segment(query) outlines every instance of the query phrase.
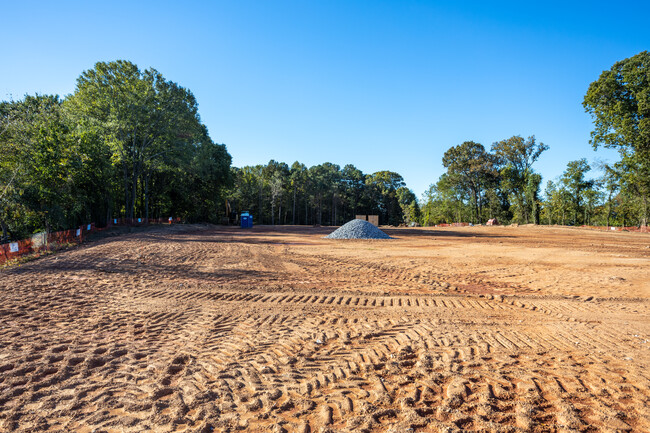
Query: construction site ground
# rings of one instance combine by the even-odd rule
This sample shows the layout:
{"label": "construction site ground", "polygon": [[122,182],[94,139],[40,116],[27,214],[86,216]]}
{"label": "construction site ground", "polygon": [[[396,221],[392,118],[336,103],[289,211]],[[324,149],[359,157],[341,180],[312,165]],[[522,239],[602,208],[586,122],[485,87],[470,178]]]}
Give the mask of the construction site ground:
{"label": "construction site ground", "polygon": [[81,246],[0,271],[0,432],[340,432],[649,432],[650,424],[650,234],[547,227],[384,228],[393,241],[323,240],[332,227],[256,227],[250,230],[229,227],[177,225],[105,237]]}

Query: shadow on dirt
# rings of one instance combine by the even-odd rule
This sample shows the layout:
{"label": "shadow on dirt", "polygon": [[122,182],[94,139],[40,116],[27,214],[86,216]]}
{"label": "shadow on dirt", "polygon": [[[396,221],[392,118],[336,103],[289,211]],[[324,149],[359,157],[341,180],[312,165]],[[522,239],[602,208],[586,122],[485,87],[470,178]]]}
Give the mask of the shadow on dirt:
{"label": "shadow on dirt", "polygon": [[[185,231],[183,235],[202,234],[198,239],[185,236],[173,239],[167,238],[162,239],[152,236],[149,241],[163,240],[167,242],[204,242],[227,243],[271,244],[282,245],[313,245],[314,236],[319,240],[330,234],[338,228],[333,226],[320,227],[308,226],[257,226],[250,229],[243,229],[236,227],[212,226],[206,229],[195,231]],[[499,239],[512,238],[512,236],[502,235],[496,235],[492,233],[482,233],[474,231],[454,230],[445,229],[441,230],[426,229],[392,228],[380,227],[384,232],[395,239],[405,238],[412,239],[421,238],[425,239],[446,237],[451,238],[468,238]],[[309,242],[298,242],[294,239],[286,239],[290,236],[309,236]],[[338,240],[322,239],[325,242],[334,242]],[[377,241],[363,239],[359,241]],[[355,240],[342,240],[346,242]]]}
{"label": "shadow on dirt", "polygon": [[136,277],[141,276],[164,275],[166,280],[172,282],[176,279],[180,280],[187,279],[199,279],[206,282],[221,281],[236,281],[244,279],[269,280],[279,280],[280,274],[276,271],[265,271],[249,269],[225,269],[221,268],[214,272],[198,269],[194,265],[178,264],[164,264],[156,263],[155,259],[143,261],[136,258],[121,259],[118,261],[109,259],[93,262],[91,256],[82,261],[73,259],[69,257],[62,257],[58,260],[40,260],[21,267],[13,268],[7,272],[15,275],[28,274],[36,278],[50,274],[61,275],[61,273],[78,274],[84,274],[89,277],[115,274],[126,275]]}
{"label": "shadow on dirt", "polygon": [[[81,249],[88,249],[115,242],[127,241],[135,237],[139,240],[150,244],[161,243],[231,243],[281,245],[326,245],[342,241],[323,238],[338,228],[333,226],[279,226],[259,225],[247,230],[234,226],[219,226],[207,224],[189,224],[187,225],[156,225],[136,227],[114,227],[94,233],[88,237],[84,243],[58,252],[56,254],[37,258],[19,266],[4,268],[2,272],[21,273],[53,270],[58,272],[66,269],[61,262],[57,263],[55,258],[66,252]],[[512,236],[495,235],[494,233],[481,233],[475,230],[470,231],[466,230],[417,228],[394,228],[382,227],[381,229],[395,240],[406,239],[429,239],[433,241],[437,238],[480,238],[484,240],[495,239],[512,238]],[[136,259],[132,265],[125,265],[124,270],[114,270],[114,272],[134,272],[137,268]],[[75,265],[69,269],[86,269],[97,270],[98,266],[86,265],[80,266],[75,260]],[[341,240],[345,242],[391,242],[388,240]],[[179,264],[167,269],[161,267],[158,271],[172,271],[183,267]],[[156,270],[156,264],[147,264]],[[186,268],[185,272],[197,272],[190,270]],[[304,242],[299,237],[305,237]],[[234,279],[239,275],[233,275]]]}

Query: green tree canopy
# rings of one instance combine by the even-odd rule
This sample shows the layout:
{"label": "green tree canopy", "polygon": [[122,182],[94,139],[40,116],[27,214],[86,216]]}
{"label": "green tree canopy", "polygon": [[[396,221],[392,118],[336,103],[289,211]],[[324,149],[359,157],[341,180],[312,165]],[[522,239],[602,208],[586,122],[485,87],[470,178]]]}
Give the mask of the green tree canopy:
{"label": "green tree canopy", "polygon": [[74,194],[82,161],[79,152],[79,145],[70,139],[68,124],[58,96],[26,96],[22,101],[4,102],[0,104],[0,199],[0,224],[6,237],[8,231],[25,234],[44,228],[61,228],[74,223],[86,209],[85,198]]}
{"label": "green tree canopy", "polygon": [[592,117],[595,128],[591,134],[591,142],[595,149],[600,145],[615,148],[631,148],[637,151],[650,149],[650,54],[647,50],[636,55],[615,63],[610,70],[603,71],[598,79],[591,83],[584,98],[583,105],[585,109]]}
{"label": "green tree canopy", "polygon": [[199,117],[196,100],[190,91],[164,78],[154,69],[139,70],[137,66],[127,61],[99,62],[79,77],[75,93],[63,100],[56,96],[26,96],[23,100],[0,102],[0,222],[3,240],[22,238],[36,231],[65,229],[93,221],[101,225],[115,216],[150,218],[150,211],[157,217],[175,215],[191,220],[219,221],[224,209],[225,188],[230,185],[230,157],[224,145],[213,143]]}
{"label": "green tree canopy", "polygon": [[[195,146],[200,141],[205,140],[207,134],[198,116],[198,104],[190,91],[164,78],[159,72],[152,68],[142,71],[133,63],[122,60],[111,62],[97,62],[94,68],[83,72],[78,79],[75,93],[66,100],[67,107],[83,127],[98,130],[106,145],[113,151],[112,159],[122,168],[123,180],[124,205],[128,217],[134,218],[138,191],[144,192],[145,201],[149,200],[149,188],[152,175],[164,165],[184,163],[190,163],[186,146]],[[144,205],[146,218],[150,206]]]}
{"label": "green tree canopy", "polygon": [[625,170],[624,183],[639,202],[639,210],[642,225],[647,225],[650,196],[650,52],[644,51],[636,55],[615,63],[610,70],[603,71],[598,79],[590,84],[583,101],[584,108],[592,117],[594,124],[590,142],[596,148],[601,145],[606,147],[619,149]]}
{"label": "green tree canopy", "polygon": [[530,177],[533,173],[532,166],[549,147],[543,143],[537,142],[534,135],[525,140],[520,136],[514,136],[510,138],[494,143],[492,147],[492,151],[501,167],[500,174],[502,188],[510,194],[513,214],[518,221],[528,223],[535,212],[533,208],[535,203],[531,201],[531,195],[525,192],[532,191]]}
{"label": "green tree canopy", "polygon": [[591,189],[594,182],[586,179],[585,178],[586,173],[592,169],[585,158],[578,160],[569,162],[565,171],[561,177],[561,181],[564,186],[569,192],[572,199],[573,221],[574,224],[578,224],[578,215],[581,211],[582,202],[584,198],[585,191]]}
{"label": "green tree canopy", "polygon": [[453,146],[445,152],[442,162],[451,178],[458,180],[463,188],[464,188],[471,194],[473,202],[475,223],[480,223],[481,194],[484,187],[494,175],[494,160],[493,156],[487,153],[483,145],[471,141],[467,141],[457,146]]}

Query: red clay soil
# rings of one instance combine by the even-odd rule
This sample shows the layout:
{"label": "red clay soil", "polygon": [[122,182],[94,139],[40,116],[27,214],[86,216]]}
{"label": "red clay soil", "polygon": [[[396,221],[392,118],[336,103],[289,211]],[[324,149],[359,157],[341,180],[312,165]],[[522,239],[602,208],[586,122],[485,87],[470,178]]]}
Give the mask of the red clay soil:
{"label": "red clay soil", "polygon": [[258,227],[251,230],[202,226],[172,226],[107,238],[0,272],[0,432],[326,432],[333,431],[376,432],[553,432],[650,431],[650,238],[649,234],[538,227],[474,227],[431,229],[384,229],[395,240],[379,241],[323,240],[332,228]]}

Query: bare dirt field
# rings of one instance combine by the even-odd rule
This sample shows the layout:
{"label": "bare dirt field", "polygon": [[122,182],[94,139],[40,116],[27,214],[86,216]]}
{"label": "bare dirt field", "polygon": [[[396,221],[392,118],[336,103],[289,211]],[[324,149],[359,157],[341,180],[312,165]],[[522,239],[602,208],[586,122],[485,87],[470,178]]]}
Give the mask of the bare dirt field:
{"label": "bare dirt field", "polygon": [[346,241],[322,239],[333,229],[294,227],[241,229],[193,226],[173,226],[106,238],[0,272],[0,432],[223,432],[228,431],[315,432],[340,431],[379,432],[553,432],[650,431],[650,234],[541,227],[495,227],[384,230],[396,239],[388,241]]}

